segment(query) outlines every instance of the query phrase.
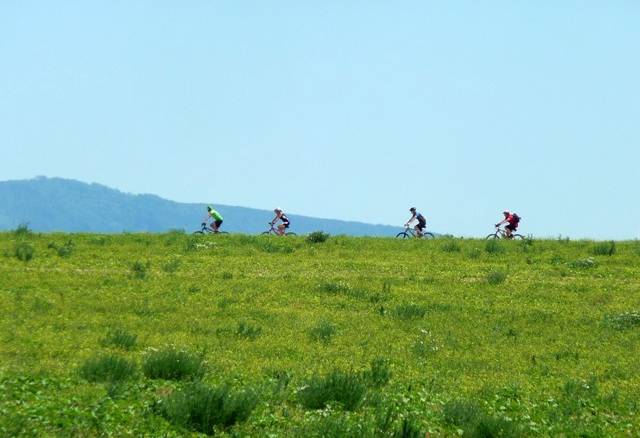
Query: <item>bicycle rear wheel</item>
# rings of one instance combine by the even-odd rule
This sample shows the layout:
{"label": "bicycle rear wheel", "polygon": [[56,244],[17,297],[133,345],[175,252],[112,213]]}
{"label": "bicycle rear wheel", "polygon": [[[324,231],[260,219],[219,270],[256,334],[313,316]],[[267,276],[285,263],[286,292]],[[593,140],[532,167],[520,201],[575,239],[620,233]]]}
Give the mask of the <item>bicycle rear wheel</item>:
{"label": "bicycle rear wheel", "polygon": [[514,233],[513,238],[519,240],[524,240],[526,237],[520,234],[515,234]]}
{"label": "bicycle rear wheel", "polygon": [[429,232],[425,232],[424,234],[423,232],[423,239],[433,239],[435,238],[434,234]]}
{"label": "bicycle rear wheel", "polygon": [[396,238],[400,238],[404,239],[412,237],[411,236],[409,233],[405,232],[401,232],[396,235]]}
{"label": "bicycle rear wheel", "polygon": [[285,235],[288,236],[296,236],[296,233],[294,232],[285,232]]}

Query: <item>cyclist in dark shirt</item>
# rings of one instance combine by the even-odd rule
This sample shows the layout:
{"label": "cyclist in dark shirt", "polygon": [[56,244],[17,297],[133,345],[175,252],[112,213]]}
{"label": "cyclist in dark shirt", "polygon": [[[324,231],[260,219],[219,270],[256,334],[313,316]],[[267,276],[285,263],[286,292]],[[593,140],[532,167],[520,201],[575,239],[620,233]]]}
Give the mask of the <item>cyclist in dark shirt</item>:
{"label": "cyclist in dark shirt", "polygon": [[274,209],[275,217],[270,223],[273,226],[279,219],[282,223],[276,228],[279,235],[284,235],[285,231],[290,225],[290,221],[281,208],[278,207]]}
{"label": "cyclist in dark shirt", "polygon": [[405,226],[409,226],[412,222],[417,220],[417,224],[414,228],[418,237],[423,237],[423,232],[426,227],[426,219],[422,214],[417,211],[415,207],[411,207],[409,211],[412,213],[411,218],[406,222]]}

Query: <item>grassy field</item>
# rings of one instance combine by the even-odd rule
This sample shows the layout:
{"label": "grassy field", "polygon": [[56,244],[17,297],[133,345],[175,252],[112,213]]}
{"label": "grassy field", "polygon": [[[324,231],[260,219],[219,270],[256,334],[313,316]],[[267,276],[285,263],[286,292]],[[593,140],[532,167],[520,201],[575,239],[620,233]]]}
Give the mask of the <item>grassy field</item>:
{"label": "grassy field", "polygon": [[640,436],[640,242],[600,242],[555,240],[510,242],[452,239],[401,241],[393,239],[332,237],[323,242],[310,242],[306,237],[286,238],[238,235],[194,237],[178,233],[106,235],[33,234],[24,229],[0,235],[0,436],[186,436],[204,433],[234,436],[426,436],[590,436]]}

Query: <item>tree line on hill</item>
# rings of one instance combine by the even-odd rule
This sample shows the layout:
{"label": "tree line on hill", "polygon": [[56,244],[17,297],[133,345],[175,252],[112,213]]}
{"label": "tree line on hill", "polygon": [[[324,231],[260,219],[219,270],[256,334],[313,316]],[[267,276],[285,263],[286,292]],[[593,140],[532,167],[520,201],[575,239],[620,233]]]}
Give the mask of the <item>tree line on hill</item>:
{"label": "tree line on hill", "polygon": [[[182,229],[188,232],[196,230],[205,214],[205,204],[179,203],[148,194],[137,195],[125,193],[96,183],[90,184],[69,179],[38,177],[34,179],[0,182],[0,230],[14,229],[21,224],[28,224],[32,230],[42,232],[86,232],[107,233],[130,232],[163,232],[174,229]],[[334,235],[339,234],[358,236],[392,236],[398,231],[396,227],[355,222],[316,218],[292,214],[288,214],[292,222],[292,229],[300,234],[321,230]],[[273,211],[216,204],[216,208],[224,215],[224,230],[231,232],[258,233],[267,229],[267,222],[273,218]]]}

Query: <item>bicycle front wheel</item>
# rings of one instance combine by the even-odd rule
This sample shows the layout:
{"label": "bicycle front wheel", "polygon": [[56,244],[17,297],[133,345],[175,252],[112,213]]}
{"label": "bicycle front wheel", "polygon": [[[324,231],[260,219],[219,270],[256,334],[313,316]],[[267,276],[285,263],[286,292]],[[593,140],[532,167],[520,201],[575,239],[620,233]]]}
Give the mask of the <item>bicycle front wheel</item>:
{"label": "bicycle front wheel", "polygon": [[271,231],[265,231],[260,234],[262,235],[270,235],[271,233]]}
{"label": "bicycle front wheel", "polygon": [[486,238],[486,240],[495,239],[499,239],[500,237],[498,233],[492,233],[494,234],[489,234]]}
{"label": "bicycle front wheel", "polygon": [[404,239],[412,237],[411,236],[409,233],[405,232],[401,232],[396,235],[396,238],[400,238]]}
{"label": "bicycle front wheel", "polygon": [[196,231],[191,234],[198,235],[203,235],[204,233],[203,231],[199,230],[200,231]]}

